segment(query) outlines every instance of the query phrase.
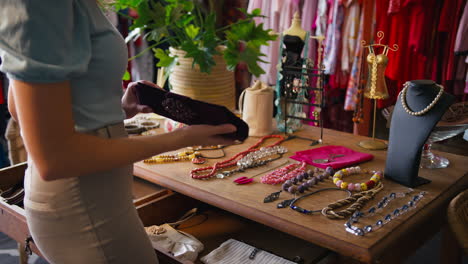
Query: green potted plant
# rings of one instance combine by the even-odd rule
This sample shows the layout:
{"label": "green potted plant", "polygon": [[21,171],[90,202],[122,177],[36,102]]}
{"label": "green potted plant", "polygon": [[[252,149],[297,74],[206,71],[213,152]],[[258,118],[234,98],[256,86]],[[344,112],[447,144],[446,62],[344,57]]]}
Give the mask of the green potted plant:
{"label": "green potted plant", "polygon": [[[165,67],[171,87],[177,92],[201,100],[223,104],[233,109],[235,96],[233,71],[238,64],[245,64],[251,74],[258,76],[265,72],[258,66],[258,62],[264,62],[261,57],[265,55],[260,52],[260,46],[268,45],[268,41],[275,40],[277,36],[273,34],[270,29],[263,29],[263,24],[256,24],[253,18],[261,16],[259,8],[248,13],[243,9],[245,16],[234,23],[223,27],[216,25],[216,14],[211,7],[206,9],[195,1],[187,0],[114,0],[112,6],[118,11],[129,7],[137,11],[138,17],[132,21],[130,29],[153,43],[150,47],[159,61],[157,67]],[[168,43],[171,48],[166,51],[156,47],[163,43]],[[228,106],[223,100],[233,101]],[[213,6],[215,2],[211,1],[209,6]],[[220,99],[221,95],[224,99]]]}

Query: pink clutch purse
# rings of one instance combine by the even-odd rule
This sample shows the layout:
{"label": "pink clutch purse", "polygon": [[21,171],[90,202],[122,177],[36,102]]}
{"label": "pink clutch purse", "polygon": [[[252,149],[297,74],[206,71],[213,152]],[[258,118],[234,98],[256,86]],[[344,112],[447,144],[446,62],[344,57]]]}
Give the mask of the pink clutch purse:
{"label": "pink clutch purse", "polygon": [[333,169],[338,169],[351,166],[357,164],[367,161],[372,160],[374,156],[370,154],[358,152],[348,148],[341,146],[336,146],[330,145],[302,151],[297,152],[289,158],[299,161],[303,161],[310,165],[320,168],[324,169],[329,166],[333,167]]}

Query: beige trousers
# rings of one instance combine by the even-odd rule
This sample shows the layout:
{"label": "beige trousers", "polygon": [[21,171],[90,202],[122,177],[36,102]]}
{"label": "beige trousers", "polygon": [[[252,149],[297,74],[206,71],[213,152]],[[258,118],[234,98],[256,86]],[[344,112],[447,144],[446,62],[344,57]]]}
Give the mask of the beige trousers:
{"label": "beige trousers", "polygon": [[[28,226],[35,243],[46,258],[50,263],[63,264],[126,263],[151,264],[158,263],[155,252],[142,225],[132,201],[132,165],[100,173],[46,182],[38,174],[32,162],[28,160],[28,167],[25,178],[25,197],[24,202]],[[126,136],[123,124],[119,124],[95,131],[93,134],[103,137],[122,137]]]}

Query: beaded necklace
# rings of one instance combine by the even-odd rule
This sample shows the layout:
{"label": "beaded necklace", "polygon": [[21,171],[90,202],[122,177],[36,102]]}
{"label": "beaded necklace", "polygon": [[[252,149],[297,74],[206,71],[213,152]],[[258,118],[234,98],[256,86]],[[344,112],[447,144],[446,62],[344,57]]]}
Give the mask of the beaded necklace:
{"label": "beaded necklace", "polygon": [[[283,154],[287,152],[286,148],[279,146],[275,146],[271,147],[266,147],[256,151],[249,153],[236,162],[237,168],[228,171],[224,171],[220,173],[216,174],[216,177],[221,179],[230,176],[235,173],[245,171],[246,169],[253,168],[265,165],[271,162],[282,158]],[[277,157],[265,159],[264,158],[269,156],[273,156],[278,155]]]}
{"label": "beaded necklace", "polygon": [[[246,155],[251,152],[258,150],[258,147],[265,141],[270,138],[276,138],[279,140],[267,147],[277,146],[285,140],[285,137],[280,135],[268,135],[263,137],[255,144],[246,150],[237,154],[231,158],[223,161],[217,162],[212,166],[202,168],[194,169],[190,172],[190,176],[194,179],[207,179],[215,176],[216,172],[221,169],[231,167],[236,165],[238,160]],[[202,172],[208,172],[204,174],[199,174]]]}
{"label": "beaded necklace", "polygon": [[267,170],[256,174],[252,176],[247,177],[243,176],[235,179],[233,182],[239,185],[249,184],[250,183],[254,181],[253,177],[254,178],[269,171],[285,165],[290,162],[287,160],[281,164],[276,166],[272,168],[267,169]]}
{"label": "beaded necklace", "polygon": [[311,170],[298,174],[297,176],[285,181],[282,186],[283,190],[293,194],[297,193],[295,192],[303,193],[311,187],[317,184],[325,179],[330,177],[330,171],[331,167],[327,167],[327,169],[322,173],[318,173],[314,176],[315,172]]}
{"label": "beaded necklace", "polygon": [[206,159],[216,159],[225,157],[225,152],[221,147],[220,149],[222,153],[220,156],[204,156],[201,152],[192,150],[192,149],[187,150],[173,154],[166,154],[156,155],[150,158],[143,160],[144,163],[151,164],[159,164],[173,162],[186,161],[190,161],[194,164],[202,164],[206,162]]}
{"label": "beaded necklace", "polygon": [[405,111],[409,114],[415,116],[420,116],[425,114],[431,110],[440,99],[444,93],[444,89],[442,85],[436,84],[440,89],[438,93],[431,103],[421,110],[416,112],[411,110],[407,104],[406,99],[406,94],[409,86],[409,82],[406,82],[403,89],[402,89],[400,97],[401,103]]}
{"label": "beaded necklace", "polygon": [[298,163],[294,163],[273,171],[274,172],[268,173],[268,174],[261,177],[261,182],[267,184],[272,184],[272,185],[285,182],[285,181],[295,177],[305,172],[306,164],[306,163],[302,161],[302,162]]}
{"label": "beaded necklace", "polygon": [[383,210],[389,203],[397,198],[401,198],[406,196],[414,190],[410,189],[409,192],[403,193],[391,193],[390,195],[386,196],[374,206],[369,209],[366,214],[360,211],[356,211],[344,225],[346,231],[355,235],[359,236],[363,236],[366,234],[376,230],[380,228],[384,225],[395,219],[399,216],[402,215],[415,208],[418,202],[423,198],[426,193],[423,191],[415,195],[403,206],[393,210],[393,212],[386,214],[384,218],[376,221],[375,224],[368,225],[363,228],[360,228],[352,224],[359,222],[359,219],[363,217],[370,217]]}
{"label": "beaded necklace", "polygon": [[179,152],[175,154],[169,154],[157,155],[150,158],[144,160],[143,162],[149,164],[157,164],[173,162],[182,161],[193,161],[197,158],[201,156],[201,152],[191,151],[193,150],[189,150],[185,151]]}
{"label": "beaded necklace", "polygon": [[[346,168],[338,171],[333,175],[333,183],[338,187],[343,189],[347,189],[351,191],[365,191],[372,188],[379,182],[383,175],[381,171],[376,171],[364,170],[357,166],[355,167]],[[371,178],[367,182],[363,183],[349,183],[342,180],[342,177],[355,174],[360,174],[358,173],[363,173],[372,174]]]}
{"label": "beaded necklace", "polygon": [[[333,171],[333,167],[327,167],[325,171],[321,172],[317,167],[315,171],[309,169],[306,172],[300,173],[296,176],[290,179],[285,181],[282,186],[282,190],[270,194],[264,198],[264,203],[267,203],[275,201],[279,198],[281,192],[284,191],[294,194],[299,193],[303,193],[313,186],[317,184],[330,176]],[[277,204],[277,208],[284,208],[288,207],[295,198],[284,200]]]}

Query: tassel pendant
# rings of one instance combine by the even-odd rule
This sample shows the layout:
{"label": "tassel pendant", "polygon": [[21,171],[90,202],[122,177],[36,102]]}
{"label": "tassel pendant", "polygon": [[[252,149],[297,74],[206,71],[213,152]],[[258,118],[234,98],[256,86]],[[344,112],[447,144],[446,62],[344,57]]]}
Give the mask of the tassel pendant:
{"label": "tassel pendant", "polygon": [[284,200],[281,202],[277,204],[277,208],[280,208],[278,209],[289,207],[291,203],[295,200],[295,198],[291,198],[293,199]]}
{"label": "tassel pendant", "polygon": [[279,198],[281,192],[282,192],[280,189],[280,191],[272,193],[266,197],[264,199],[264,203],[269,203],[275,201]]}
{"label": "tassel pendant", "polygon": [[248,184],[254,181],[253,180],[252,178],[248,178],[244,176],[245,177],[240,177],[234,180],[235,183],[239,185]]}

